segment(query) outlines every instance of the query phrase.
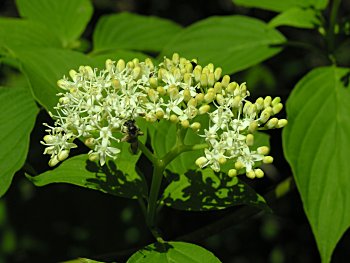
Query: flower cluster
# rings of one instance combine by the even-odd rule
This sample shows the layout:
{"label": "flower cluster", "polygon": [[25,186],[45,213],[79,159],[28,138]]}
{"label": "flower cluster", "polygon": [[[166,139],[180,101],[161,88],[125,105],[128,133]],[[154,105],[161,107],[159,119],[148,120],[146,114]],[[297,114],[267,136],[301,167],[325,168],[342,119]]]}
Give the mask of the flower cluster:
{"label": "flower cluster", "polygon": [[[166,119],[183,127],[192,129],[205,138],[208,148],[204,150],[204,155],[196,160],[196,164],[200,167],[209,166],[216,171],[228,161],[232,161],[232,167],[229,171],[229,176],[234,176],[243,168],[249,178],[264,176],[262,170],[254,168],[258,162],[272,163],[272,157],[268,156],[268,148],[264,146],[253,150],[254,140],[253,134],[256,130],[278,128],[285,126],[288,121],[271,117],[281,111],[282,105],[279,98],[259,98],[253,103],[246,99],[249,95],[245,83],[240,85],[230,79],[228,75],[222,76],[222,69],[211,64],[201,67],[195,60],[191,61],[181,57],[175,53],[171,59],[165,57],[163,62],[155,67],[150,59],[141,62],[137,59],[127,62],[121,59],[117,61],[107,60],[103,70],[93,69],[88,66],[81,66],[77,73],[74,69],[69,72],[70,78],[65,77],[58,81],[58,85],[63,91],[58,94],[60,100],[55,108],[57,114],[50,114],[56,121],[54,127],[46,125],[49,129],[42,143],[47,146],[44,153],[51,155],[49,165],[54,166],[68,157],[70,149],[77,146],[72,142],[77,138],[81,138],[91,150],[89,154],[89,160],[99,160],[102,166],[106,161],[107,157],[116,158],[120,152],[118,145],[121,140],[120,135],[126,132],[125,121],[141,117],[150,122],[154,122],[161,119]],[[210,126],[201,133],[201,124],[196,117],[207,113]]]}

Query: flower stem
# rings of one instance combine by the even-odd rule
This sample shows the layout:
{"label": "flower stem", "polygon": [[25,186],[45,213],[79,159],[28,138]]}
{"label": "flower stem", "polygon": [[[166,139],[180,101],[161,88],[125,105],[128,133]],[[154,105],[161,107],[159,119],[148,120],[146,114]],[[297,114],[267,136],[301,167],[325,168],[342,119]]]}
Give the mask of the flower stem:
{"label": "flower stem", "polygon": [[164,164],[162,160],[158,160],[158,162],[154,163],[154,167],[151,185],[149,197],[148,201],[147,214],[146,216],[147,224],[155,238],[159,239],[160,235],[158,228],[157,230],[156,224],[157,204],[159,193],[160,188],[163,176],[163,173],[165,168]]}

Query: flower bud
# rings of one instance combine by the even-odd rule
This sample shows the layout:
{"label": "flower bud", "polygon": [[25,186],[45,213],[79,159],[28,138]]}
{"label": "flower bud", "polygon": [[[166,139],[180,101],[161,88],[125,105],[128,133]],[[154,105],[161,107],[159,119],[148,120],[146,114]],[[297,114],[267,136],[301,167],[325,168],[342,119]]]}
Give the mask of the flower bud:
{"label": "flower bud", "polygon": [[238,87],[238,83],[236,82],[232,82],[230,83],[229,83],[226,89],[227,91],[228,92],[232,94],[233,94],[237,87]]}
{"label": "flower bud", "polygon": [[196,107],[197,105],[197,100],[195,98],[191,98],[187,103],[188,108],[189,106]]}
{"label": "flower bud", "polygon": [[254,135],[252,134],[247,134],[246,139],[246,144],[249,146],[253,146],[254,144]]}
{"label": "flower bud", "polygon": [[174,53],[172,57],[172,62],[173,60],[174,64],[178,64],[180,59],[180,57],[178,53]]}
{"label": "flower bud", "polygon": [[260,117],[260,119],[259,119],[261,123],[265,123],[270,117],[271,116],[269,112],[269,110],[265,109],[261,112]]}
{"label": "flower bud", "polygon": [[117,90],[119,90],[120,86],[120,81],[116,79],[112,79],[111,82],[112,87]]}
{"label": "flower bud", "polygon": [[263,178],[264,176],[264,172],[260,169],[259,168],[254,170],[255,174],[256,177],[259,178]]}
{"label": "flower bud", "polygon": [[216,100],[217,102],[220,106],[225,104],[225,100],[222,94],[217,94],[216,96]]}
{"label": "flower bud", "polygon": [[179,121],[177,116],[174,114],[172,114],[169,118],[169,120],[173,123],[177,123]]}
{"label": "flower bud", "polygon": [[278,122],[276,126],[276,128],[280,128],[284,127],[288,124],[288,120],[284,119],[280,119],[279,121],[278,119]]}
{"label": "flower bud", "polygon": [[185,73],[184,76],[184,81],[188,86],[192,86],[192,78],[191,73]]}
{"label": "flower bud", "polygon": [[151,70],[154,70],[154,66],[152,60],[150,58],[146,58],[145,61],[146,66]]}
{"label": "flower bud", "polygon": [[224,75],[221,82],[223,87],[224,88],[225,88],[229,85],[230,81],[230,76],[228,75]]}
{"label": "flower bud", "polygon": [[62,150],[62,152],[61,150],[57,156],[57,159],[60,161],[62,161],[66,159],[67,157],[68,159],[69,154],[69,150]]}
{"label": "flower bud", "polygon": [[271,129],[275,128],[278,123],[278,119],[277,118],[273,118],[269,120],[265,125],[265,127],[269,128],[267,129]]}
{"label": "flower bud", "polygon": [[246,177],[250,179],[254,179],[256,176],[255,172],[252,170],[248,172],[246,172]]}
{"label": "flower bud", "polygon": [[203,156],[199,157],[197,160],[196,158],[195,164],[201,168],[205,166],[208,161],[208,159]]}
{"label": "flower bud", "polygon": [[258,147],[257,150],[258,154],[267,155],[269,152],[269,147],[265,146],[260,146],[262,147]]}
{"label": "flower bud", "polygon": [[132,73],[133,79],[137,80],[138,79],[141,77],[141,68],[140,66],[136,66],[133,70]]}
{"label": "flower bud", "polygon": [[248,132],[253,133],[257,130],[258,126],[258,125],[257,121],[252,121],[249,126],[248,131]]}
{"label": "flower bud", "polygon": [[190,91],[187,89],[186,88],[183,92],[184,101],[187,102],[192,98],[191,95]]}
{"label": "flower bud", "polygon": [[279,104],[274,105],[272,109],[272,111],[274,115],[279,113],[282,109],[283,108],[283,104],[281,103],[277,103]]}
{"label": "flower bud", "polygon": [[98,161],[100,158],[99,154],[96,152],[92,152],[88,154],[90,156],[88,158],[89,160],[95,162],[93,161]]}
{"label": "flower bud", "polygon": [[196,132],[200,129],[201,125],[199,122],[195,122],[190,125],[190,126],[192,130]]}
{"label": "flower bud", "polygon": [[228,172],[228,176],[232,178],[233,177],[237,176],[237,170],[235,169],[230,169]]}
{"label": "flower bud", "polygon": [[50,144],[54,142],[55,141],[55,137],[51,135],[45,135],[43,138],[44,141],[48,144]]}
{"label": "flower bud", "polygon": [[271,156],[264,156],[263,161],[263,163],[267,164],[271,164],[273,161],[273,157]]}
{"label": "flower bud", "polygon": [[59,162],[59,161],[56,155],[54,157],[49,160],[48,164],[51,168],[52,167],[56,166]]}
{"label": "flower bud", "polygon": [[150,79],[149,77],[149,82],[151,87],[153,88],[157,88],[158,84],[158,82],[157,78],[153,77],[151,77]]}
{"label": "flower bud", "polygon": [[157,91],[160,95],[164,96],[166,93],[166,89],[165,91],[164,87],[160,86],[157,87]]}
{"label": "flower bud", "polygon": [[270,106],[272,101],[272,100],[271,96],[266,96],[264,100],[264,108],[266,108]]}
{"label": "flower bud", "polygon": [[105,62],[105,66],[106,70],[110,72],[114,65],[114,63],[111,59],[107,59]]}
{"label": "flower bud", "polygon": [[86,146],[91,148],[92,147],[95,145],[95,139],[91,137],[89,138],[87,138],[84,142],[84,143]]}
{"label": "flower bud", "polygon": [[281,98],[280,97],[276,97],[272,100],[271,105],[274,106],[275,106],[281,102]]}
{"label": "flower bud", "polygon": [[244,168],[244,164],[240,161],[237,161],[237,163],[236,161],[234,165],[236,170],[240,170],[240,169]]}
{"label": "flower bud", "polygon": [[157,119],[162,119],[164,116],[164,111],[160,110],[158,110],[157,109],[156,114]]}
{"label": "flower bud", "polygon": [[214,73],[209,73],[208,78],[208,86],[210,87],[214,86],[215,80]]}
{"label": "flower bud", "polygon": [[210,106],[206,104],[206,105],[201,106],[199,109],[198,114],[201,115],[205,113],[209,112],[210,108]]}
{"label": "flower bud", "polygon": [[190,125],[188,120],[185,120],[181,121],[181,126],[184,128],[188,128],[189,126]]}
{"label": "flower bud", "polygon": [[203,102],[204,98],[204,94],[202,93],[198,93],[196,96],[197,103],[200,104]]}
{"label": "flower bud", "polygon": [[125,69],[126,65],[124,60],[123,59],[119,59],[116,66],[118,72],[121,72]]}
{"label": "flower bud", "polygon": [[223,70],[219,67],[215,69],[214,74],[215,81],[218,81],[221,77],[222,71]]}
{"label": "flower bud", "polygon": [[260,97],[256,100],[255,105],[256,103],[257,108],[259,111],[263,109],[264,107],[264,99],[261,97]]}
{"label": "flower bud", "polygon": [[73,81],[76,82],[78,77],[78,73],[74,70],[72,68],[69,72],[69,74]]}
{"label": "flower bud", "polygon": [[214,85],[214,89],[215,93],[218,93],[216,94],[221,93],[222,93],[222,86],[221,82],[216,82]]}
{"label": "flower bud", "polygon": [[201,70],[197,65],[193,71],[194,78],[197,83],[200,82],[201,78]]}
{"label": "flower bud", "polygon": [[207,87],[208,83],[208,79],[207,74],[203,73],[202,72],[200,79],[201,88],[202,87]]}
{"label": "flower bud", "polygon": [[206,103],[210,103],[214,100],[216,96],[215,92],[208,92],[208,93],[204,95],[204,100]]}

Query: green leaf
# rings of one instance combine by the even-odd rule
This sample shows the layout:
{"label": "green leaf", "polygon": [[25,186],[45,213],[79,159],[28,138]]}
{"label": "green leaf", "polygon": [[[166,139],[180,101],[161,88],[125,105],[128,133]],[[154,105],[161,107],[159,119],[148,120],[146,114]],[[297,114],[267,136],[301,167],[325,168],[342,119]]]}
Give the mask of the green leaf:
{"label": "green leaf", "polygon": [[228,16],[226,17],[212,17],[198,22],[186,28],[164,47],[161,56],[165,55],[170,56],[173,52],[177,52],[182,56],[189,58],[198,58],[200,64],[214,63],[217,66],[222,67],[224,73],[233,73],[245,69],[269,58],[281,51],[280,47],[273,46],[285,42],[284,36],[276,30],[267,26],[264,22],[257,19],[243,16]]}
{"label": "green leaf", "polygon": [[232,0],[235,4],[247,7],[251,7],[269,10],[278,12],[282,12],[294,7],[313,7],[319,10],[322,10],[326,8],[328,4],[328,0],[282,0],[284,1],[278,0]]}
{"label": "green leaf", "polygon": [[29,136],[35,122],[36,115],[38,111],[31,94],[28,89],[20,88],[2,88],[0,90],[0,140],[0,182],[0,197],[4,195],[10,185],[15,172],[19,170],[24,164],[27,154],[30,140]]}
{"label": "green leaf", "polygon": [[161,50],[163,46],[181,30],[181,27],[173,22],[165,19],[148,16],[143,16],[127,13],[120,13],[122,14],[104,16],[99,20],[93,35],[94,52],[98,52],[104,50],[124,49],[129,50],[152,51],[157,52]]}
{"label": "green leaf", "polygon": [[285,155],[292,168],[296,183],[302,199],[305,211],[314,233],[321,256],[323,262],[329,262],[333,251],[338,241],[350,225],[350,211],[348,205],[350,201],[350,194],[348,190],[350,183],[350,166],[348,158],[350,154],[350,89],[349,85],[350,69],[332,67],[316,68],[305,76],[296,86],[287,102],[288,125],[283,131],[283,139]]}
{"label": "green leaf", "polygon": [[24,50],[20,49],[13,51],[22,65],[22,71],[27,77],[29,81],[35,97],[41,105],[43,105],[47,110],[52,111],[53,107],[57,105],[58,99],[56,95],[60,91],[57,85],[57,81],[63,78],[64,75],[68,75],[70,69],[74,69],[77,70],[80,65],[89,65],[93,67],[95,63],[93,59],[78,52],[68,50],[48,48],[29,48]]}
{"label": "green leaf", "polygon": [[120,59],[124,59],[125,61],[129,61],[135,58],[138,58],[141,62],[141,60],[145,60],[148,56],[146,54],[139,52],[124,50],[116,50],[118,51],[111,52],[101,53],[97,55],[92,54],[90,55],[93,60],[99,64],[104,65],[105,61],[108,59],[110,59],[114,61],[118,61]]}
{"label": "green leaf", "polygon": [[48,47],[60,47],[61,45],[59,39],[53,34],[44,25],[31,21],[21,19],[9,18],[0,18],[0,53],[4,53],[3,48],[10,49],[14,47],[21,48],[25,48],[33,46]]}
{"label": "green leaf", "polygon": [[74,40],[78,39],[84,30],[92,15],[93,9],[91,2],[88,0],[59,0],[61,1],[53,0],[33,0],[29,1],[25,0],[16,0],[17,7],[21,16],[30,20],[38,22],[46,26],[60,38],[64,46],[66,47],[72,44]]}
{"label": "green leaf", "polygon": [[122,153],[116,161],[109,161],[102,167],[96,163],[89,161],[87,155],[81,155],[70,158],[66,160],[58,167],[53,170],[48,171],[40,175],[32,177],[28,176],[26,177],[30,180],[37,186],[43,186],[54,183],[68,183],[114,195],[127,198],[139,198],[147,195],[147,186],[144,177],[139,175],[135,170],[135,165],[140,155],[131,155],[128,151],[129,144],[123,143]]}
{"label": "green leaf", "polygon": [[320,21],[318,12],[314,9],[308,8],[309,9],[304,9],[297,7],[295,7],[287,10],[273,18],[269,23],[269,26],[273,27],[284,26],[289,26],[298,28],[302,28],[311,29],[316,28],[321,25],[321,21]]}
{"label": "green leaf", "polygon": [[224,209],[228,207],[240,205],[249,205],[256,206],[262,209],[269,210],[263,197],[259,195],[251,188],[236,177],[231,178],[223,173],[214,173],[212,169],[206,167],[206,169],[194,171],[189,171],[184,174],[175,174],[169,173],[166,178],[172,182],[165,188],[161,201],[166,205],[179,210],[199,211],[216,210]]}
{"label": "green leaf", "polygon": [[165,243],[155,243],[148,246],[138,251],[134,254],[128,259],[127,263],[156,263],[154,262],[163,263],[198,263],[202,262],[209,263],[219,263],[221,262],[214,254],[207,250],[201,247],[194,244],[182,242],[169,242]]}

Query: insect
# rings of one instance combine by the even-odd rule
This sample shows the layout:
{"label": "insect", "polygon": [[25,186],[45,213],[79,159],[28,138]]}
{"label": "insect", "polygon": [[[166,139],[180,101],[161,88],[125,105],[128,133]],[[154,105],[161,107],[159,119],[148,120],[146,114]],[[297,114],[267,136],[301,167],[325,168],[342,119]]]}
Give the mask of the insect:
{"label": "insect", "polygon": [[129,119],[131,120],[127,120],[124,124],[125,130],[126,135],[120,140],[123,141],[130,143],[130,149],[131,153],[136,154],[137,154],[138,148],[138,136],[143,135],[143,133],[137,126],[134,119]]}

